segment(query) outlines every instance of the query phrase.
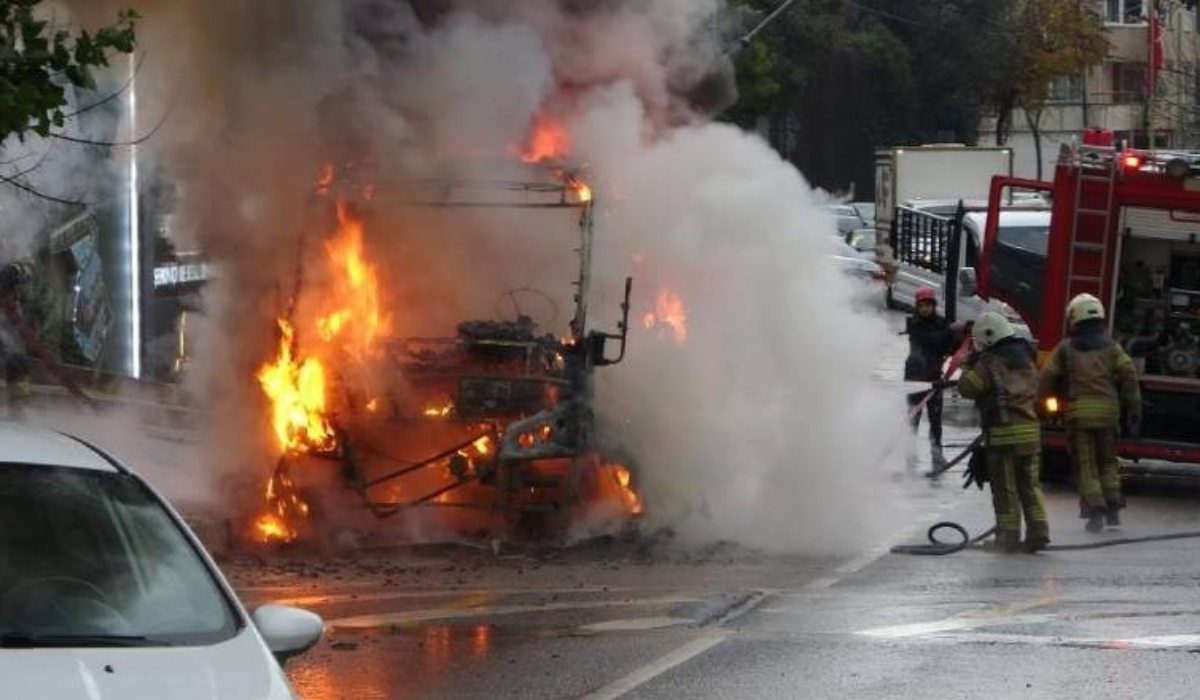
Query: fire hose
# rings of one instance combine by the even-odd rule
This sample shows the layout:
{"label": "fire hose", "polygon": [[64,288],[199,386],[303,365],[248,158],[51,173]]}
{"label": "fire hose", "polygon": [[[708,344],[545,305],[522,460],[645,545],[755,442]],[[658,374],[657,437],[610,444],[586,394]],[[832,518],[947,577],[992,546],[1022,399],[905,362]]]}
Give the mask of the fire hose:
{"label": "fire hose", "polygon": [[[982,541],[994,534],[996,530],[995,526],[972,538],[964,526],[951,521],[941,521],[928,528],[927,534],[930,544],[896,545],[889,550],[893,553],[900,554],[935,556],[952,554],[971,548],[982,549]],[[1087,543],[1052,545],[1045,546],[1041,551],[1077,551],[1098,549],[1124,545],[1163,541],[1200,538],[1200,531],[1183,531],[1172,533],[1122,538],[1117,538]],[[936,534],[941,529],[951,529],[958,533],[961,539],[957,542],[946,542],[938,538]]]}
{"label": "fire hose", "polygon": [[[925,533],[930,544],[908,544],[892,546],[891,553],[924,556],[939,556],[953,554],[968,549],[983,549],[983,541],[997,532],[995,525],[973,538],[964,526],[952,521],[941,521],[932,525]],[[1077,551],[1098,549],[1124,545],[1163,541],[1200,538],[1200,531],[1183,531],[1163,534],[1109,539],[1087,543],[1051,545],[1045,547],[1040,551]],[[934,477],[944,473],[970,455],[984,441],[981,434],[959,454],[938,470],[932,471],[929,475]],[[945,529],[954,530],[959,536],[958,542],[948,542],[939,538],[937,533]]]}

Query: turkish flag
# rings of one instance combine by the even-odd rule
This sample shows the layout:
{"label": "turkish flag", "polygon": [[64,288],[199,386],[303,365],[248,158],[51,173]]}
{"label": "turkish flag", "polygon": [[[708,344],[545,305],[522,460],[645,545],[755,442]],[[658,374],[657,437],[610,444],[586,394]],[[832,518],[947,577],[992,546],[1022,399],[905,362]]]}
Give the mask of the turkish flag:
{"label": "turkish flag", "polygon": [[1149,56],[1147,77],[1149,94],[1153,94],[1157,84],[1158,73],[1164,68],[1165,60],[1163,45],[1163,24],[1160,18],[1156,2],[1151,2],[1150,6],[1149,31]]}

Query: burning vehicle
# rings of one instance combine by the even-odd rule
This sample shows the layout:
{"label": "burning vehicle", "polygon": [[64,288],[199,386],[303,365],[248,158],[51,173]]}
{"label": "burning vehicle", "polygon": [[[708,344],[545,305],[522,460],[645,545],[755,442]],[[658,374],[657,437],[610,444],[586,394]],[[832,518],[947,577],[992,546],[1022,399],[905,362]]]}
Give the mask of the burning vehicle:
{"label": "burning vehicle", "polygon": [[306,294],[304,265],[298,265],[296,292],[279,320],[276,358],[263,364],[256,375],[269,402],[270,418],[280,457],[264,489],[265,509],[252,523],[258,542],[292,542],[318,530],[320,522],[340,517],[329,504],[332,490],[353,494],[361,507],[381,520],[426,509],[475,513],[469,520],[495,532],[535,526],[557,529],[590,508],[603,506],[629,520],[643,512],[631,463],[608,456],[597,435],[593,406],[595,369],[621,362],[626,352],[632,278],[627,278],[615,333],[589,328],[588,305],[595,221],[593,192],[577,175],[551,169],[552,177],[538,181],[430,181],[406,185],[395,192],[405,207],[442,211],[502,210],[528,212],[530,219],[555,212],[571,214],[576,270],[571,286],[572,311],[563,335],[544,329],[522,309],[522,298],[553,300],[550,294],[529,287],[497,290],[496,318],[462,319],[449,335],[413,338],[397,332],[377,270],[364,251],[364,214],[381,194],[375,187],[335,183],[331,168],[318,180],[316,196],[332,214],[332,233],[325,234],[321,245],[327,278],[302,313],[296,300]]}

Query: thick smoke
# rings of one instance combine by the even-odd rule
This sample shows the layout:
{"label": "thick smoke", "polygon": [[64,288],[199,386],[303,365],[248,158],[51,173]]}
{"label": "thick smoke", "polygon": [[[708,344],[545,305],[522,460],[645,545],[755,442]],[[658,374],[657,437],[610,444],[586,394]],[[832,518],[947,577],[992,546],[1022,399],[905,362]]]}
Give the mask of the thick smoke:
{"label": "thick smoke", "polygon": [[[178,231],[216,259],[224,271],[194,382],[216,410],[214,469],[241,470],[263,453],[262,404],[250,375],[272,349],[272,320],[292,292],[302,232],[315,229],[308,197],[323,162],[356,163],[380,183],[447,174],[478,176],[512,172],[514,150],[539,114],[563,121],[572,137],[571,166],[583,166],[599,201],[592,325],[614,325],[624,275],[636,277],[631,351],[625,364],[601,371],[599,394],[605,431],[635,458],[652,523],[670,526],[695,541],[726,539],[775,550],[825,549],[866,540],[887,510],[876,483],[897,407],[880,398],[870,382],[883,323],[852,308],[853,285],[826,258],[834,222],[817,208],[805,179],[756,136],[706,121],[706,110],[734,95],[722,50],[721,0],[524,0],[455,2],[162,0],[145,3],[141,37],[147,59],[139,84],[149,109],[175,107],[170,121],[153,145],[153,156],[182,183]],[[485,217],[470,220],[486,237],[472,241],[455,226],[406,214],[381,195],[369,221],[369,243],[395,299],[395,323],[403,333],[450,331],[455,320],[490,315],[498,291],[531,283],[569,300],[570,253],[560,262],[542,250],[545,244],[511,234],[546,224]],[[642,322],[665,291],[678,296],[686,309],[686,341],[669,328]],[[88,1],[87,17],[104,4]]]}

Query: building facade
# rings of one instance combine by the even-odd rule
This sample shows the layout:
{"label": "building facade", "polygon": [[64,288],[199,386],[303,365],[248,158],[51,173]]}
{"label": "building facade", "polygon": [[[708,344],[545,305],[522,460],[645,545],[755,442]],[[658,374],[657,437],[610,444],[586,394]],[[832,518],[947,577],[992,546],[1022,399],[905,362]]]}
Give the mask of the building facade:
{"label": "building facade", "polygon": [[[1059,79],[1051,86],[1050,98],[1040,119],[1042,175],[1049,178],[1061,145],[1077,141],[1085,127],[1112,130],[1118,139],[1138,148],[1200,149],[1200,14],[1192,3],[1179,0],[1081,0],[1096,3],[1110,45],[1109,54],[1103,63],[1089,68],[1084,75]],[[1024,112],[1017,108],[1011,116],[1011,129],[1005,144],[1014,149],[1016,175],[1030,177],[1037,176],[1037,153],[1032,129]],[[980,127],[979,144],[988,145],[997,143],[995,115],[984,119]]]}

